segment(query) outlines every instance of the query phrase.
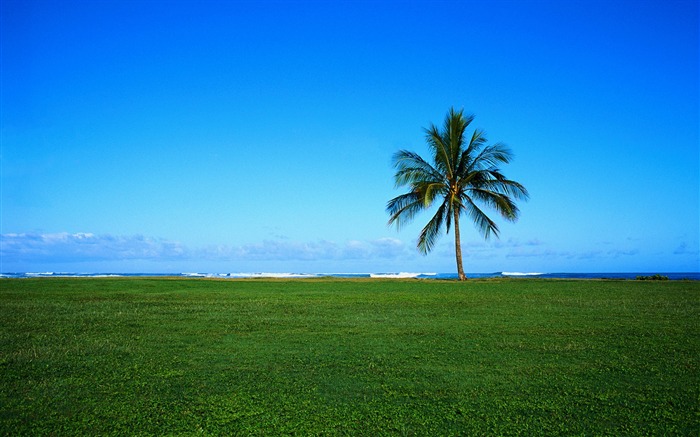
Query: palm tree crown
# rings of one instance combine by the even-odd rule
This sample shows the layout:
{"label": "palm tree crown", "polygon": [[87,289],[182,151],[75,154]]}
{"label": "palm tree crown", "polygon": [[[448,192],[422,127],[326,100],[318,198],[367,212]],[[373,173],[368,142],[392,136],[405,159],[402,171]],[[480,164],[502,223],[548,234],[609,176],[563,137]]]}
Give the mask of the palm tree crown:
{"label": "palm tree crown", "polygon": [[415,153],[403,149],[393,156],[396,187],[408,186],[411,190],[390,200],[386,208],[390,215],[389,224],[395,223],[398,227],[411,221],[420,212],[431,207],[437,199],[440,204],[435,214],[419,234],[417,248],[426,255],[434,246],[444,225],[448,234],[454,223],[457,266],[460,279],[467,279],[463,272],[459,226],[459,219],[464,213],[472,220],[485,239],[499,234],[498,226],[484,211],[480,205],[494,208],[505,220],[514,221],[518,218],[519,210],[513,199],[527,200],[529,196],[524,186],[505,177],[498,166],[509,163],[512,158],[510,150],[502,143],[488,145],[482,130],[475,130],[470,138],[465,132],[475,116],[451,109],[446,117],[442,131],[434,125],[426,129],[426,140],[430,150],[432,163]]}

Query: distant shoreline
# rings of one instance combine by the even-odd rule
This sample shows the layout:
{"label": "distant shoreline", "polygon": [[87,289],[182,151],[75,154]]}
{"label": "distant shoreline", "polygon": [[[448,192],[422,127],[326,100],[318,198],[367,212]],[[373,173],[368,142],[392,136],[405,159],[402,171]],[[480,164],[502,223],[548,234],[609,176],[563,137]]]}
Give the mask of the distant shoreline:
{"label": "distant shoreline", "polygon": [[[411,279],[444,280],[457,279],[457,273],[388,272],[372,273],[283,273],[267,272],[245,273],[155,273],[151,272],[137,273],[112,273],[108,272],[90,273],[58,272],[25,272],[13,273],[0,273],[0,278],[54,278],[58,277],[71,278],[114,278],[147,277],[203,278],[226,279],[307,279],[317,278],[376,279]],[[632,272],[610,273],[550,273],[528,272],[496,272],[494,273],[468,273],[467,277],[473,279],[508,278],[576,279],[634,280],[641,276],[652,276],[657,274],[672,280],[700,280],[700,272]]]}

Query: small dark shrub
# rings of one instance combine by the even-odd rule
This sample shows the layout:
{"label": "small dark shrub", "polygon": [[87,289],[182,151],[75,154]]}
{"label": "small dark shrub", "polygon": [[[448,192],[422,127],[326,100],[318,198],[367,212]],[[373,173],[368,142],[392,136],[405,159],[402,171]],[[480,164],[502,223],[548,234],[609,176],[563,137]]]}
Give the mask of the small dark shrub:
{"label": "small dark shrub", "polygon": [[637,276],[636,279],[639,280],[666,280],[670,279],[666,276],[665,276],[658,274],[654,274],[656,275],[648,276]]}

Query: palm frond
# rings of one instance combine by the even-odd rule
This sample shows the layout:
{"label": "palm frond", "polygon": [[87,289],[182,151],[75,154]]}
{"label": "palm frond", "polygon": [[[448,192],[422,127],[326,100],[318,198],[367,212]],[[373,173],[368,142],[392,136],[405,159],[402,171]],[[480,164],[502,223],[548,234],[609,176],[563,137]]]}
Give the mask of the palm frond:
{"label": "palm frond", "polygon": [[486,169],[471,172],[468,178],[461,181],[461,186],[465,189],[473,188],[486,190],[514,197],[519,200],[529,200],[529,194],[526,188],[521,184],[515,181],[507,179],[498,168],[491,167]]}
{"label": "palm frond", "polygon": [[445,196],[449,189],[445,182],[441,181],[427,181],[420,184],[415,184],[415,191],[423,198],[423,202],[426,208],[429,208],[438,197]]}
{"label": "palm frond", "polygon": [[479,187],[505,195],[510,196],[516,199],[525,201],[529,199],[529,193],[523,185],[515,181],[508,179],[497,170],[489,170],[488,172],[492,179],[485,180],[480,183]]}
{"label": "palm frond", "polygon": [[475,129],[467,145],[464,149],[464,153],[471,157],[472,161],[477,155],[479,150],[486,144],[487,140],[485,136],[485,132],[480,129]]}
{"label": "palm frond", "polygon": [[473,159],[470,164],[466,169],[466,173],[487,169],[497,169],[500,164],[506,164],[510,162],[512,158],[512,152],[502,143],[498,143],[484,147]]}
{"label": "palm frond", "polygon": [[448,203],[446,200],[438,209],[436,213],[422,230],[419,236],[417,246],[420,252],[426,254],[430,252],[434,246],[440,235],[441,228],[444,222],[446,217],[449,217],[449,208]]}
{"label": "palm frond", "polygon": [[447,177],[451,177],[453,173],[453,168],[450,161],[449,144],[444,141],[444,137],[440,131],[435,125],[431,125],[431,128],[425,129],[426,135],[426,142],[431,150],[433,160],[436,168]]}
{"label": "palm frond", "polygon": [[386,211],[391,215],[387,225],[397,224],[396,225],[399,229],[404,225],[410,223],[417,214],[425,209],[425,204],[417,192],[410,192],[396,197],[387,202]]}
{"label": "palm frond", "polygon": [[462,148],[457,167],[457,175],[461,178],[465,177],[468,173],[467,169],[470,168],[481,147],[485,144],[486,140],[482,131],[477,129],[473,133],[471,138],[465,148]]}
{"label": "palm frond", "polygon": [[466,196],[463,202],[463,209],[474,223],[485,239],[489,239],[492,233],[498,238],[499,230],[497,224],[489,218],[487,214],[478,207],[470,197]]}
{"label": "palm frond", "polygon": [[464,116],[463,110],[456,111],[452,107],[446,117],[443,135],[443,141],[449,145],[449,154],[452,168],[456,170],[459,166],[462,153],[464,149],[464,132],[473,119],[473,115]]}
{"label": "palm frond", "polygon": [[428,181],[438,181],[442,179],[442,174],[430,164],[417,154],[406,150],[401,150],[395,154],[393,158],[394,166],[397,170],[395,176],[395,183],[397,187]]}
{"label": "palm frond", "polygon": [[517,220],[519,214],[519,210],[512,198],[505,194],[484,189],[474,189],[470,191],[471,197],[487,205],[498,212],[502,217],[510,221],[514,221]]}

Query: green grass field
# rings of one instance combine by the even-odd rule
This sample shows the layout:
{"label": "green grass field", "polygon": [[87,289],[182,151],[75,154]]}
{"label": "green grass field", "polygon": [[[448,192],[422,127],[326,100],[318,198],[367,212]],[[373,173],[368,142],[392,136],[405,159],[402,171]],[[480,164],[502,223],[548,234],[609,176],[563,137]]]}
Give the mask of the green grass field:
{"label": "green grass field", "polygon": [[473,280],[466,283],[431,280],[224,280],[145,278],[0,279],[0,433],[4,435],[651,435],[698,435],[700,431],[700,281],[508,280]]}

